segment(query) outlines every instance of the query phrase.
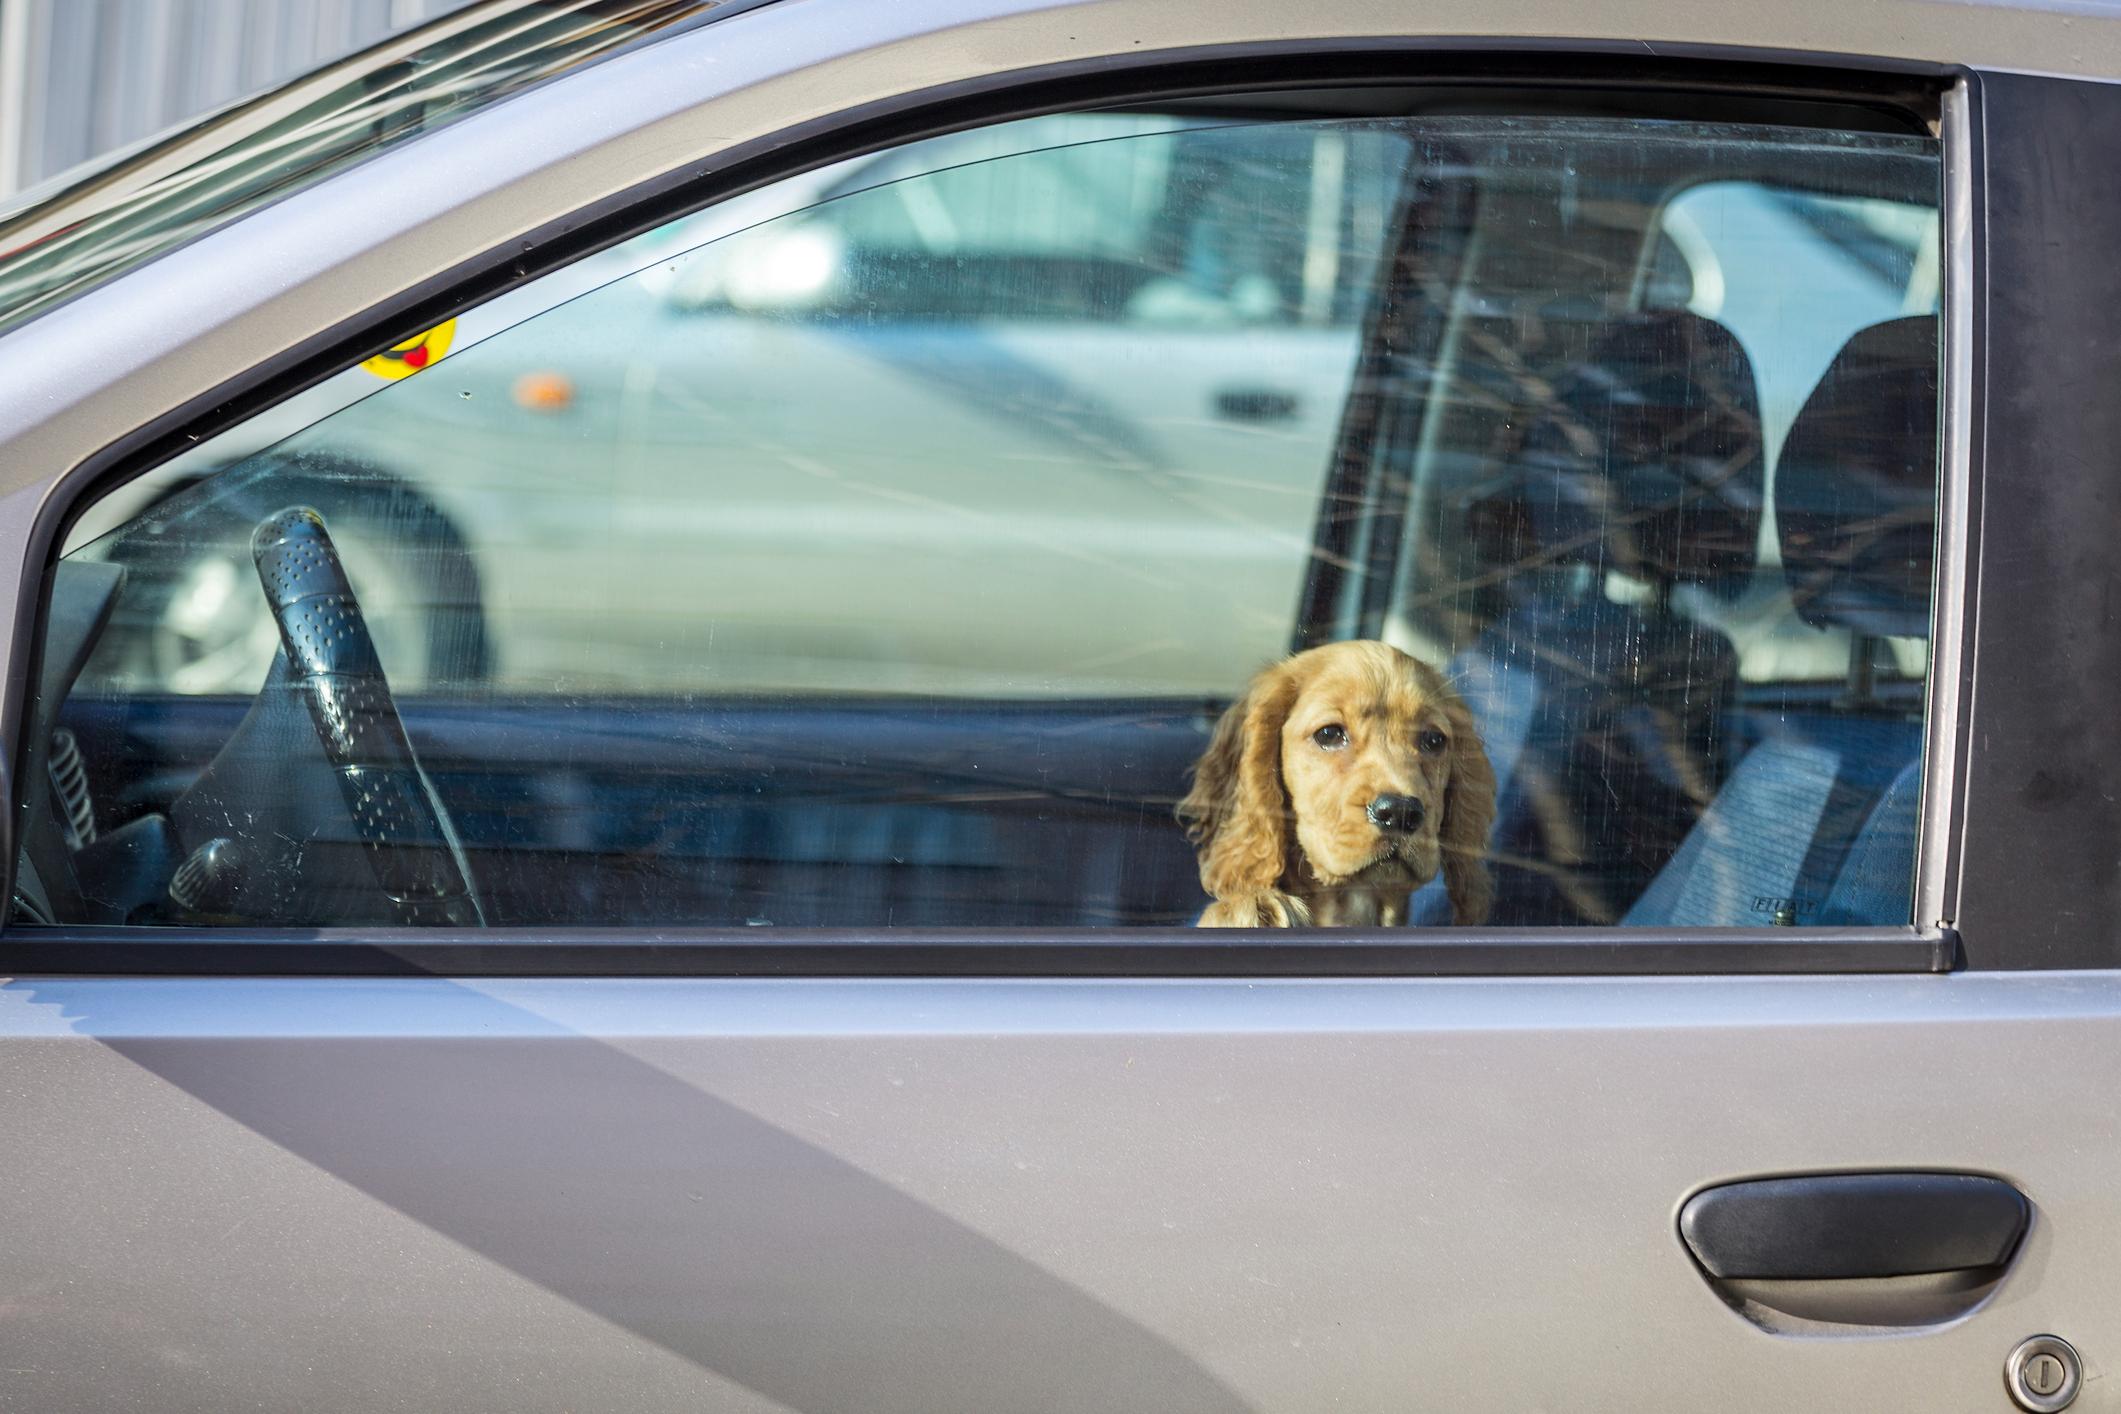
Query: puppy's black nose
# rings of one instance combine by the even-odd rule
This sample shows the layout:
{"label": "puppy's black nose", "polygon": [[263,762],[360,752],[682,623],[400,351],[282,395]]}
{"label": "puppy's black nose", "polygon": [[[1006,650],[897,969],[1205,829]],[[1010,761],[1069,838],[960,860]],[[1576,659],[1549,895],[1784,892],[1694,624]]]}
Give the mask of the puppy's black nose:
{"label": "puppy's black nose", "polygon": [[1420,830],[1425,818],[1425,805],[1420,799],[1404,795],[1382,794],[1371,801],[1366,808],[1367,818],[1380,829],[1389,832],[1410,834]]}

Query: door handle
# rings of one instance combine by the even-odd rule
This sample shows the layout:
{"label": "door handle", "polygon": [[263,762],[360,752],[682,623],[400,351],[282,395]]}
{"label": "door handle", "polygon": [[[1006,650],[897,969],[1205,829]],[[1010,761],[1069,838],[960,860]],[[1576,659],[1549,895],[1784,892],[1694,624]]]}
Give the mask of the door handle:
{"label": "door handle", "polygon": [[1682,1237],[1706,1274],[1718,1280],[1821,1281],[1907,1277],[2000,1269],[2009,1262],[2026,1230],[2031,1210],[2027,1199],[2012,1184],[1990,1177],[1953,1173],[1889,1172],[1795,1176],[1733,1183],[1699,1191],[1683,1205],[1679,1220]]}
{"label": "door handle", "polygon": [[1230,387],[1218,391],[1212,396],[1216,415],[1224,420],[1247,423],[1262,423],[1293,420],[1300,410],[1300,400],[1295,392],[1269,387]]}

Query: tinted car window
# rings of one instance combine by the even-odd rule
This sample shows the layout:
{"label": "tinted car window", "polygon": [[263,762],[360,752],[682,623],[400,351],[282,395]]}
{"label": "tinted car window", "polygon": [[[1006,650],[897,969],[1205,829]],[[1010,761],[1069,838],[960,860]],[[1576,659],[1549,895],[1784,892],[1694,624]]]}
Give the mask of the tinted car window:
{"label": "tinted car window", "polygon": [[[170,923],[990,926],[1251,921],[1652,925],[1905,924],[1911,883],[1934,517],[1936,144],[1927,138],[1617,120],[1471,118],[1255,123],[1104,113],[987,129],[790,180],[782,215],[685,249],[453,351],[257,451],[201,449],[144,509],[120,500],[66,558],[78,582],[123,571],[112,614],[54,723],[43,861],[55,918]],[[1248,829],[1277,851],[1257,889],[1222,866]],[[1302,716],[1341,680],[1385,683],[1336,721]],[[1353,911],[1320,880],[1383,880]]]}

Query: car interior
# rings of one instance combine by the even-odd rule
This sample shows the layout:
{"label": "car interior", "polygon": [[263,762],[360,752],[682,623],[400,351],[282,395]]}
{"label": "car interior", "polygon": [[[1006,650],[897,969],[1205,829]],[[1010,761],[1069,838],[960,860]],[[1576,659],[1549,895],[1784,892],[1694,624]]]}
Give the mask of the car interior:
{"label": "car interior", "polygon": [[[1910,921],[1937,497],[1937,317],[1920,256],[1831,202],[1936,213],[1939,175],[1934,138],[1893,127],[1808,143],[1773,124],[1715,120],[1710,142],[1672,116],[1495,117],[1503,99],[1441,95],[1435,111],[1377,120],[1419,125],[1374,266],[1344,262],[1360,298],[1334,296],[1353,361],[1325,455],[1289,473],[1309,499],[1291,525],[1308,543],[1284,647],[1380,637],[1440,665],[1472,706],[1500,787],[1490,858],[1497,926],[1904,926]],[[26,924],[318,927],[956,928],[1186,925],[1204,905],[1195,858],[1172,814],[1217,716],[1259,662],[1230,661],[1227,694],[515,690],[496,676],[510,649],[481,520],[450,507],[446,464],[421,474],[290,442],[175,483],[151,506],[53,566],[14,916]],[[862,320],[949,330],[1017,299],[1025,321],[1094,321],[1158,270],[1194,279],[1232,251],[1176,233],[1241,219],[1243,189],[1204,182],[1170,194],[1154,260],[985,255],[968,285],[945,255],[891,251],[860,267]],[[1743,270],[1718,268],[1674,233],[1675,202],[1710,183],[1735,184],[1835,272],[1880,270],[1881,310],[1805,363],[1733,313]],[[271,664],[253,691],[173,689],[157,638],[207,556],[254,574],[228,592],[269,620]],[[386,590],[423,612],[417,643],[380,649],[363,608]],[[1276,136],[1274,182],[1316,224],[1311,149]],[[1319,105],[1284,99],[1217,122],[1317,123]],[[1448,924],[1440,885],[1416,894],[1411,925]],[[1251,260],[1302,264],[1293,238]],[[846,324],[845,306],[774,318]],[[952,290],[942,309],[907,292],[923,282]]]}

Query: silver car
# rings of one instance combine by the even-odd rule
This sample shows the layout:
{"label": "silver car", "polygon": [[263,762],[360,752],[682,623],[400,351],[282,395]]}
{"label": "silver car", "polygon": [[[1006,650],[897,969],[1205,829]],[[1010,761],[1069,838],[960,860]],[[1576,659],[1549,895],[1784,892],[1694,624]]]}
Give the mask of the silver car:
{"label": "silver car", "polygon": [[[15,1135],[0,1201],[0,1408],[574,1410],[2119,1409],[2121,1233],[2121,870],[2113,449],[2121,444],[2121,18],[2039,5],[1395,7],[1176,0],[490,0],[0,210],[0,533],[16,594],[5,649],[10,911],[0,938],[0,1116]],[[1284,654],[1374,639],[1436,666],[1478,737],[1479,789],[1341,823],[1380,835],[1474,810],[1485,913],[1416,878],[1400,927],[1197,930],[1218,880],[1174,813],[1205,755],[1243,743],[1241,810],[1278,843],[1276,889],[1315,883],[1292,762],[1391,717],[1379,704],[1320,729],[1247,685]]]}

